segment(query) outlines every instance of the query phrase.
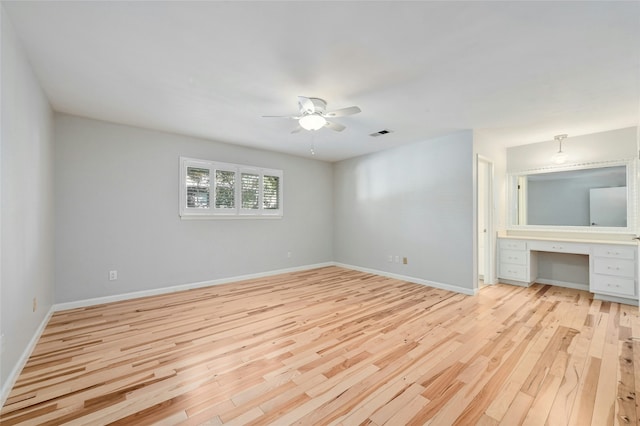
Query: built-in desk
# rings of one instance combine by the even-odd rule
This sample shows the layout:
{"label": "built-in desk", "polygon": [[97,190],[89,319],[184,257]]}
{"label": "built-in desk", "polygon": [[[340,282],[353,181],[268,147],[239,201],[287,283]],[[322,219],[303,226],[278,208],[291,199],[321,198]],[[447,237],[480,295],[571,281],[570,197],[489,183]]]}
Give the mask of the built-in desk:
{"label": "built-in desk", "polygon": [[537,259],[536,252],[542,252],[580,254],[589,256],[589,291],[595,294],[595,298],[623,303],[638,305],[639,294],[638,287],[639,265],[638,258],[638,245],[634,242],[591,241],[575,240],[554,240],[546,238],[514,237],[498,237],[498,277],[503,283],[528,286],[535,282],[538,277]]}

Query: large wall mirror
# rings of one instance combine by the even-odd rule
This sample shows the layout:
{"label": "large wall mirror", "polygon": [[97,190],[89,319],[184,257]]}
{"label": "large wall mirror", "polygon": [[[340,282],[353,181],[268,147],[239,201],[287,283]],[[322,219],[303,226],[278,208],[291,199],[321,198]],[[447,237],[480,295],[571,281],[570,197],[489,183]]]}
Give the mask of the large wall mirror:
{"label": "large wall mirror", "polygon": [[610,162],[579,167],[575,166],[514,173],[509,174],[509,229],[552,230],[598,232],[634,233],[636,219],[635,215],[636,194],[635,161]]}

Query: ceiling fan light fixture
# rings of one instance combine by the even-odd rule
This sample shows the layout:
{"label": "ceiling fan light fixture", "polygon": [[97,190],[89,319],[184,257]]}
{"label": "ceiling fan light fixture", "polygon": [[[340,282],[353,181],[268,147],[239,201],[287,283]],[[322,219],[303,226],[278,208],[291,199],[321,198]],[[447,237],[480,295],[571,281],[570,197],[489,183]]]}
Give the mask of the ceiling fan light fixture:
{"label": "ceiling fan light fixture", "polygon": [[325,118],[317,114],[309,114],[305,115],[299,119],[299,124],[303,129],[308,130],[317,130],[325,126],[327,122]]}
{"label": "ceiling fan light fixture", "polygon": [[562,151],[562,141],[569,135],[565,134],[561,134],[563,135],[558,135],[553,138],[559,142],[559,148],[558,152],[553,155],[551,159],[552,163],[559,165],[566,163],[566,162],[568,158],[567,154]]}

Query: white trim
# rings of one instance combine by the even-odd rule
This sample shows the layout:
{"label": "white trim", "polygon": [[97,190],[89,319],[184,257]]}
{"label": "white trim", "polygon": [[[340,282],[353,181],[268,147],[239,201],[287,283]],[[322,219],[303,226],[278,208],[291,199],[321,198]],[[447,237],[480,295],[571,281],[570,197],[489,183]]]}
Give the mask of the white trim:
{"label": "white trim", "polygon": [[598,300],[618,303],[630,305],[635,306],[640,306],[640,302],[638,300],[625,298],[621,297],[612,296],[595,293],[593,297],[596,300]]}
{"label": "white trim", "polygon": [[498,283],[499,284],[503,284],[516,286],[528,288],[529,287],[533,284],[528,282],[512,280],[503,278],[499,278]]}
{"label": "white trim", "polygon": [[590,292],[589,284],[584,284],[562,281],[554,280],[550,279],[538,278],[534,282],[538,284],[549,285],[585,291]]}
{"label": "white trim", "polygon": [[192,215],[186,215],[180,216],[180,220],[209,220],[213,219],[220,220],[239,220],[256,219],[260,220],[264,219],[273,220],[283,219],[282,215],[278,216],[265,214],[263,215],[254,215],[250,216],[245,214],[243,215],[225,215],[221,214],[211,215],[203,215],[205,214],[198,215],[194,214]]}
{"label": "white trim", "polygon": [[114,295],[69,302],[64,302],[56,304],[52,308],[54,312],[85,307],[151,296],[166,294],[193,289],[206,287],[265,277],[287,273],[303,271],[331,266],[336,266],[345,268],[374,274],[433,287],[467,295],[476,295],[479,289],[468,289],[447,284],[439,283],[422,279],[393,273],[334,262],[325,262],[323,263],[313,264],[252,274],[230,277],[213,280],[183,284],[161,288]]}
{"label": "white trim", "polygon": [[18,377],[32,353],[44,330],[55,310],[55,304],[49,310],[45,316],[20,357],[9,374],[6,380],[3,384],[0,392],[0,407],[4,406],[4,404]]}
{"label": "white trim", "polygon": [[54,311],[59,311],[71,309],[80,308],[114,302],[171,293],[193,289],[224,284],[240,281],[266,277],[286,273],[302,271],[330,266],[335,266],[333,262],[321,263],[257,273],[230,277],[207,281],[183,284],[167,287],[128,293],[114,295],[69,302],[58,303],[54,305]]}
{"label": "white trim", "polygon": [[472,296],[475,296],[479,291],[477,287],[472,289],[460,287],[448,284],[440,283],[426,280],[414,277],[397,274],[384,271],[367,268],[335,262],[333,265],[347,269],[350,269],[362,272],[370,273],[391,278],[423,285]]}

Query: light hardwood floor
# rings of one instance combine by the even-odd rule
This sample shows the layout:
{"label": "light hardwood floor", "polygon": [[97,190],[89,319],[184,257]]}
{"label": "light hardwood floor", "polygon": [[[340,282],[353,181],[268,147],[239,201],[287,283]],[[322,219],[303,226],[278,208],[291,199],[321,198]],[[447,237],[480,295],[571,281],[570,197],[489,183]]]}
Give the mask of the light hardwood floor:
{"label": "light hardwood floor", "polygon": [[484,287],[478,296],[472,297],[369,274],[333,267],[313,270],[171,294],[60,312],[53,316],[1,412],[0,425],[27,424],[220,425],[265,424],[419,425],[525,424],[574,425],[638,424],[636,384],[640,384],[640,321],[637,307],[592,300],[587,292],[541,285],[526,288],[504,285]]}

